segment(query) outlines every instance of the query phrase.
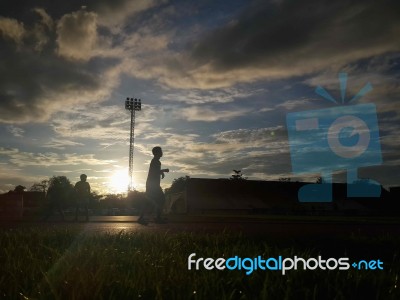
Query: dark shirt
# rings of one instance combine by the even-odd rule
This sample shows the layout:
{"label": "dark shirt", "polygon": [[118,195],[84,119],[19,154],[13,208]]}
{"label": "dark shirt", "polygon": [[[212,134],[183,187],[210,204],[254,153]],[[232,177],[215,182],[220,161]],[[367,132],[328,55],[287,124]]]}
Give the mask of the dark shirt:
{"label": "dark shirt", "polygon": [[161,163],[159,159],[160,158],[153,158],[150,164],[148,175],[146,183],[146,189],[157,188],[159,188],[161,179],[160,177],[161,175]]}
{"label": "dark shirt", "polygon": [[80,181],[75,184],[75,189],[79,198],[81,199],[85,199],[89,197],[90,193],[90,186],[88,182],[84,181]]}

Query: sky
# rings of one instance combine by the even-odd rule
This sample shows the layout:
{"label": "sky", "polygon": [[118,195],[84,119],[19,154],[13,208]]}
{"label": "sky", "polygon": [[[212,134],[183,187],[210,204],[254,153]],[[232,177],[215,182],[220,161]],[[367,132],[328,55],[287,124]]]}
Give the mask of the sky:
{"label": "sky", "polygon": [[[372,103],[376,105],[383,164],[358,169],[360,178],[372,178],[387,187],[400,185],[400,104],[399,100],[400,84],[400,2],[395,0],[375,1],[276,0],[252,1],[93,0],[82,1],[24,0],[5,1],[0,3],[0,192],[5,192],[20,184],[28,188],[34,183],[53,176],[67,176],[74,184],[84,172],[93,189],[99,193],[113,193],[126,191],[128,169],[130,114],[124,107],[126,97],[142,99],[142,110],[136,113],[133,180],[135,188],[144,191],[152,147],[160,145],[164,151],[162,166],[171,170],[161,184],[164,188],[169,186],[174,178],[185,176],[209,178],[229,178],[237,168],[250,180],[276,180],[283,178],[314,181],[319,173],[293,174],[286,121],[287,113],[330,108],[336,105],[315,93],[316,86],[322,86],[336,99],[340,98],[338,72],[348,73],[346,99],[351,99],[365,84],[370,83],[374,89],[358,100],[356,104]],[[343,181],[346,172],[339,169],[334,171],[334,181]]]}

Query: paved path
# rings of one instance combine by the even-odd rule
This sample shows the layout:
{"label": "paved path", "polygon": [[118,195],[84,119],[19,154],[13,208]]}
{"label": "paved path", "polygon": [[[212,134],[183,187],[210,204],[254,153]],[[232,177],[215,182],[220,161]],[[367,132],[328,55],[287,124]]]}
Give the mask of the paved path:
{"label": "paved path", "polygon": [[299,219],[286,219],[283,217],[280,219],[264,219],[259,217],[255,217],[237,216],[239,217],[227,216],[220,217],[186,216],[178,217],[172,216],[170,221],[166,224],[157,224],[150,222],[149,225],[144,226],[137,223],[137,216],[91,216],[89,223],[84,221],[76,222],[69,221],[63,222],[55,218],[47,222],[28,221],[12,222],[0,221],[0,228],[29,227],[44,227],[55,226],[60,227],[77,226],[88,232],[98,233],[99,232],[118,232],[122,230],[126,231],[145,232],[168,232],[172,233],[179,232],[209,233],[230,232],[241,232],[247,235],[269,237],[283,239],[321,238],[336,237],[344,237],[352,235],[375,236],[379,236],[389,234],[400,235],[400,223],[358,221],[350,219],[346,221],[341,220],[333,221],[314,220],[309,218]]}

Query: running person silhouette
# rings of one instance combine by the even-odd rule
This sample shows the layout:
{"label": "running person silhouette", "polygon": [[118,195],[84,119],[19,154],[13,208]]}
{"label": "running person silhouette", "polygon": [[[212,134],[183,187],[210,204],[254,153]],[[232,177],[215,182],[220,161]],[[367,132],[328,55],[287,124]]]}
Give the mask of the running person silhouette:
{"label": "running person silhouette", "polygon": [[162,148],[157,146],[152,149],[152,152],[154,156],[150,164],[148,175],[146,183],[146,194],[147,200],[143,206],[138,222],[141,224],[147,224],[148,222],[144,217],[147,207],[147,203],[151,204],[156,211],[156,216],[155,223],[164,223],[165,221],[161,216],[165,201],[165,196],[162,189],[160,185],[160,181],[165,177],[164,173],[169,172],[169,169],[161,169],[161,164],[160,159],[163,155]]}

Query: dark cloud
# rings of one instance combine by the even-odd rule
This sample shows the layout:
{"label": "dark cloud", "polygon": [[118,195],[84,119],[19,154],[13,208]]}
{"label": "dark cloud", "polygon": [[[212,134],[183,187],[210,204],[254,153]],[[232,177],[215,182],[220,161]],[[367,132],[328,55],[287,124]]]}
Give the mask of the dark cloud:
{"label": "dark cloud", "polygon": [[[95,102],[100,100],[88,97],[97,95],[102,89],[102,74],[106,69],[96,69],[92,68],[88,65],[83,65],[66,61],[59,58],[55,55],[44,56],[40,53],[31,50],[7,51],[10,45],[6,45],[0,41],[1,47],[0,54],[2,58],[0,62],[0,121],[8,123],[13,123],[33,121],[41,121],[46,120],[49,115],[55,111],[82,102]],[[86,92],[88,98],[82,99]]]}
{"label": "dark cloud", "polygon": [[[56,42],[56,34],[51,17],[42,9],[36,9],[32,14],[37,16],[37,22],[30,26],[23,26],[22,22],[8,18],[2,18],[7,21],[2,23],[3,38],[0,37],[0,54],[2,58],[0,62],[0,122],[10,123],[39,122],[47,120],[50,115],[56,111],[65,109],[72,105],[102,101],[109,92],[109,88],[112,83],[112,75],[108,73],[118,62],[118,58],[96,58],[86,62],[81,61],[90,57],[90,46],[86,47],[80,43],[74,44],[70,42],[67,46],[65,36],[70,36],[70,32],[74,32],[76,27],[74,22],[60,23],[60,27],[63,31],[59,36],[64,40]],[[82,23],[88,25],[80,19],[85,18],[91,22],[94,15],[83,13],[77,15]],[[80,59],[80,62],[70,60],[72,58]],[[89,43],[93,43],[94,36],[92,40],[88,39]],[[72,21],[76,16],[71,14]]]}
{"label": "dark cloud", "polygon": [[75,0],[63,1],[63,2],[51,0],[43,0],[34,2],[30,0],[4,0],[0,5],[0,15],[6,15],[12,18],[21,19],[28,22],[32,21],[31,10],[37,7],[45,9],[45,11],[55,19],[61,18],[64,14],[79,10],[83,7],[100,14],[107,14],[114,15],[123,12],[126,14],[130,14],[129,6],[136,6],[136,11],[150,7],[161,1],[145,0],[134,1],[128,0],[85,0],[87,1]]}
{"label": "dark cloud", "polygon": [[[80,1],[69,1],[60,4],[53,1],[42,1],[39,7],[29,1],[22,1],[18,0],[14,2],[9,1],[0,14],[0,122],[10,123],[42,122],[47,120],[53,113],[75,105],[102,101],[107,99],[113,89],[118,83],[121,72],[120,63],[123,58],[121,52],[113,49],[108,42],[108,36],[99,36],[99,32],[108,26],[122,26],[124,20],[163,1],[150,1],[140,0],[135,2],[124,0],[111,1],[107,0],[96,1],[88,0],[84,4]],[[115,34],[122,34],[118,29],[113,29]],[[121,24],[116,24],[112,21],[121,21]]]}
{"label": "dark cloud", "polygon": [[224,72],[245,68],[268,68],[272,70],[276,68],[286,68],[285,73],[294,73],[299,66],[305,71],[328,66],[334,62],[345,63],[349,61],[400,49],[398,35],[400,31],[400,3],[394,0],[390,1],[330,1],[312,0],[304,1],[285,0],[274,3],[262,1],[253,5],[235,20],[225,26],[205,35],[194,46],[190,56],[200,66],[210,64],[215,72]]}

